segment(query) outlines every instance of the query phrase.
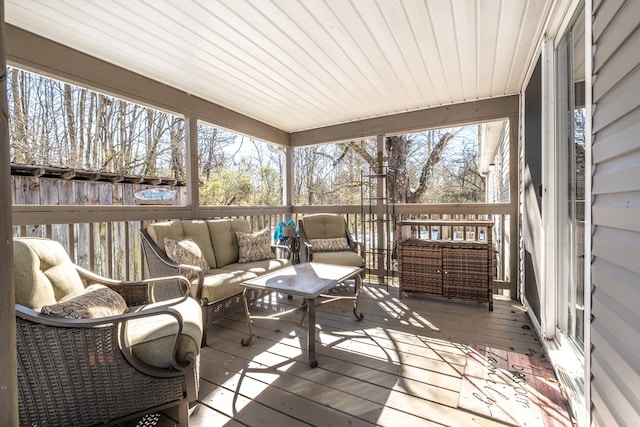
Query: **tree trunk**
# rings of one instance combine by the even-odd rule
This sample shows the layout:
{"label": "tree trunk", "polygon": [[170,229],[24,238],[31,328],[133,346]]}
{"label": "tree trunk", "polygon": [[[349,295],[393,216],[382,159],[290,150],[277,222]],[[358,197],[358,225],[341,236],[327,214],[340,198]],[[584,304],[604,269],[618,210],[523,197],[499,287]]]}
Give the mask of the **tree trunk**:
{"label": "tree trunk", "polygon": [[78,133],[77,162],[77,167],[82,167],[84,155],[85,145],[85,128],[88,128],[88,126],[84,127],[87,120],[85,111],[86,105],[87,89],[80,89],[79,95],[78,112],[77,117],[78,115],[79,129]]}
{"label": "tree trunk", "polygon": [[75,168],[79,166],[76,134],[76,123],[73,105],[73,96],[71,86],[67,84],[64,84],[64,107],[66,116],[67,136],[67,142],[70,154],[69,161],[69,167]]}
{"label": "tree trunk", "polygon": [[29,163],[28,153],[30,153],[27,132],[27,115],[25,109],[25,98],[26,94],[24,88],[24,73],[14,68],[11,73],[11,86],[13,101],[13,113],[12,128],[11,132],[13,141],[14,151],[14,161],[18,163]]}
{"label": "tree trunk", "polygon": [[396,202],[401,203],[405,203],[408,201],[411,189],[409,179],[407,173],[407,163],[408,149],[410,142],[405,136],[392,136],[385,139],[388,156],[389,177],[387,191],[390,198]]}
{"label": "tree trunk", "polygon": [[448,132],[441,136],[439,140],[432,149],[427,159],[423,165],[421,175],[419,179],[419,184],[415,191],[411,192],[407,202],[412,203],[419,203],[422,197],[429,187],[431,183],[433,175],[433,171],[435,167],[440,160],[443,152],[448,142],[452,139],[453,135]]}

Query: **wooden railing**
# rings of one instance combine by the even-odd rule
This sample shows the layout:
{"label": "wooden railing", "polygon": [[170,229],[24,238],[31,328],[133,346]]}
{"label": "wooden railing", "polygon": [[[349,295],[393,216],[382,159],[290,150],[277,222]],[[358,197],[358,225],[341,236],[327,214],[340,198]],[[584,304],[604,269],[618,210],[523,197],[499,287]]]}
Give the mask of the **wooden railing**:
{"label": "wooden railing", "polygon": [[436,219],[492,220],[494,224],[495,277],[494,281],[500,288],[500,283],[509,281],[514,273],[509,271],[509,204],[504,204],[405,204],[393,206],[387,228],[381,230],[385,235],[384,247],[379,248],[379,239],[363,235],[363,223],[376,216],[375,212],[366,211],[359,205],[272,207],[244,207],[236,206],[192,208],[188,207],[120,206],[32,206],[22,205],[13,207],[13,236],[33,236],[48,237],[61,242],[75,262],[100,274],[120,279],[136,279],[144,276],[142,253],[139,246],[139,230],[151,222],[176,218],[213,218],[240,217],[248,219],[253,230],[269,229],[274,230],[280,221],[295,220],[310,213],[331,212],[345,215],[350,229],[356,239],[367,244],[367,253],[377,256],[367,256],[367,270],[370,275],[380,275],[383,271],[389,278],[395,275],[393,231],[394,221]]}

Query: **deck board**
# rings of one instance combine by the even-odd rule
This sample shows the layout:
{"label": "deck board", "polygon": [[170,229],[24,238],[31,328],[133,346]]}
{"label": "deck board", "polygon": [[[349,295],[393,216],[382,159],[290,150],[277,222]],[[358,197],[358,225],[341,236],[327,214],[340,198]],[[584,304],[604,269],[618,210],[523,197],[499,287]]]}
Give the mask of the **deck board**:
{"label": "deck board", "polygon": [[[201,350],[201,387],[198,404],[190,419],[192,426],[208,425],[282,426],[297,425],[332,426],[410,425],[469,426],[501,426],[505,424],[459,409],[457,403],[469,345],[476,344],[544,358],[543,350],[524,309],[515,301],[496,296],[493,313],[483,304],[416,295],[406,296],[400,301],[397,288],[392,285],[388,294],[379,286],[367,286],[360,298],[360,308],[365,317],[361,322],[355,319],[350,301],[339,301],[319,307],[317,313],[317,368],[310,369],[307,362],[306,334],[288,325],[260,320],[254,321],[254,337],[249,347],[241,346],[240,341],[248,332],[242,313],[236,313],[210,325],[207,346]],[[272,296],[269,304],[283,306],[300,304],[300,300]]]}

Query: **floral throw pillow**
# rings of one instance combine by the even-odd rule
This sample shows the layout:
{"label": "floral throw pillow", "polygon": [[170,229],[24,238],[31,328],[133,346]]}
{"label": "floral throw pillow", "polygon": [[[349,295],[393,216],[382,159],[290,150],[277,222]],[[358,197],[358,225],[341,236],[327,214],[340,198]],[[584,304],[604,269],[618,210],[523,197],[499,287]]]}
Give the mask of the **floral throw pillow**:
{"label": "floral throw pillow", "polygon": [[60,300],[57,304],[50,305],[46,305],[41,308],[41,313],[55,317],[80,319],[97,318],[120,315],[127,311],[127,306],[125,301],[121,295],[106,286],[98,284],[94,284],[89,286],[80,294]]}
{"label": "floral throw pillow", "polygon": [[168,238],[165,238],[164,241],[166,253],[169,259],[178,264],[183,264],[200,267],[205,272],[209,272],[209,267],[202,254],[202,252],[198,245],[193,241],[188,239],[180,240],[180,241]]}
{"label": "floral throw pillow", "polygon": [[309,242],[312,246],[314,253],[315,251],[322,252],[328,252],[343,251],[350,250],[350,248],[346,237],[340,237],[338,238],[310,239]]}
{"label": "floral throw pillow", "polygon": [[238,262],[243,263],[275,258],[275,256],[271,250],[270,231],[266,229],[256,233],[250,233],[236,232],[239,251],[239,257]]}

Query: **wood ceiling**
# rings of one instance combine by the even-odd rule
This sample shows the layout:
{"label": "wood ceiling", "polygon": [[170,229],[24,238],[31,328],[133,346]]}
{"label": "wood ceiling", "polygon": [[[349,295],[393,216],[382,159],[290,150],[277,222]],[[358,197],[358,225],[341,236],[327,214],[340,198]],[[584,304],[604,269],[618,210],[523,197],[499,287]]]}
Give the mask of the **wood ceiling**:
{"label": "wood ceiling", "polygon": [[424,109],[520,93],[553,0],[152,0],[5,0],[6,21],[10,24],[171,86],[289,133]]}

